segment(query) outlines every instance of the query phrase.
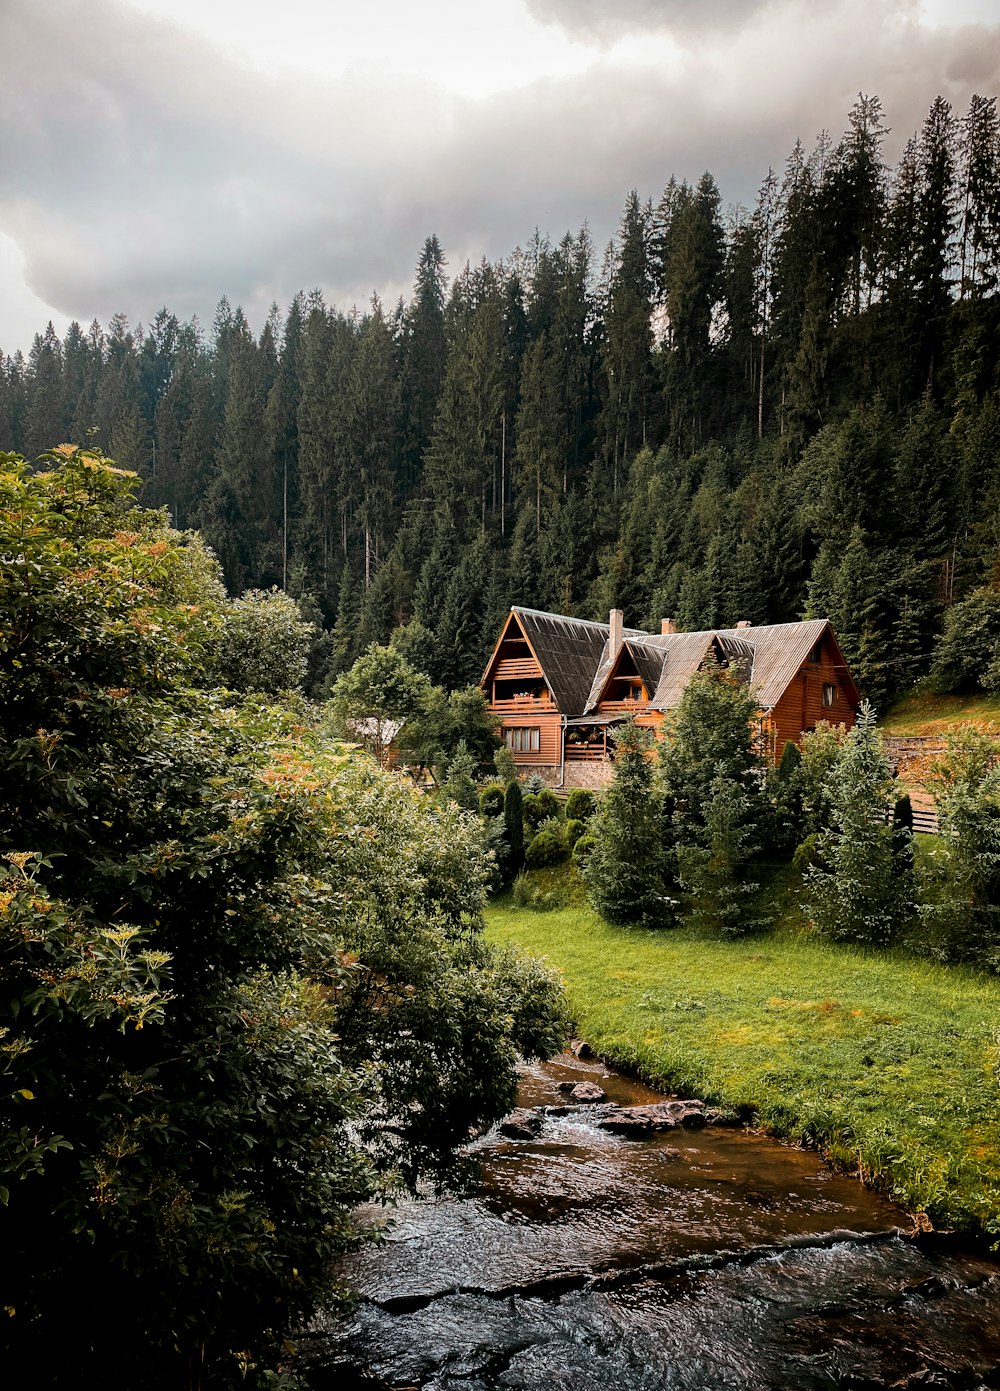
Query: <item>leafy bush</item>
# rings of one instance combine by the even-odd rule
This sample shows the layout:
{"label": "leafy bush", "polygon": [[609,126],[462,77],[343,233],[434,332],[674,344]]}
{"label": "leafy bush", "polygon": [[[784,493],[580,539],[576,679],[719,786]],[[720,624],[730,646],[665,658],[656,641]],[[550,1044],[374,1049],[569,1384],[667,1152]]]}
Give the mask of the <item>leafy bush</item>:
{"label": "leafy bush", "polygon": [[516,907],[541,912],[555,911],[565,906],[564,896],[559,893],[532,883],[527,874],[523,872],[516,877],[512,886],[512,901]]}
{"label": "leafy bush", "polygon": [[592,833],[586,832],[575,841],[572,852],[573,863],[579,868],[583,868],[586,864],[595,847],[595,838]]}
{"label": "leafy bush", "polygon": [[504,835],[508,850],[506,871],[509,876],[516,876],[524,865],[524,835],[523,798],[521,788],[516,780],[508,784],[505,794],[503,814],[504,824]]}
{"label": "leafy bush", "polygon": [[524,821],[533,829],[537,829],[544,820],[560,817],[561,809],[559,800],[550,789],[545,788],[524,798]]}
{"label": "leafy bush", "polygon": [[568,850],[572,850],[581,836],[585,835],[586,829],[584,821],[579,819],[568,819],[565,824],[563,834],[564,842]]}
{"label": "leafy bush", "polygon": [[564,847],[558,835],[548,830],[542,830],[532,839],[525,852],[525,864],[530,868],[540,868],[557,863],[564,855]]}
{"label": "leafy bush", "polygon": [[487,785],[480,790],[478,799],[480,813],[485,817],[492,817],[501,816],[503,812],[505,793],[505,787],[501,782]]}
{"label": "leafy bush", "polygon": [[564,811],[567,820],[578,820],[585,823],[592,815],[596,806],[596,800],[593,793],[583,788],[576,788],[571,790],[566,800]]}
{"label": "leafy bush", "polygon": [[307,675],[308,659],[316,634],[315,625],[304,621],[296,601],[276,588],[269,591],[249,590],[222,610],[223,621],[215,672],[217,683],[237,691],[275,695],[285,691],[299,691]]}
{"label": "leafy bush", "polygon": [[[0,1022],[6,1083],[0,1094],[0,1182],[8,1191],[0,1285],[5,1361],[35,1367],[39,1383],[169,1388],[190,1384],[260,1386],[286,1335],[328,1294],[331,1259],[358,1240],[352,1209],[396,1184],[457,1178],[468,1130],[503,1114],[515,1097],[514,1055],[558,1047],[564,1027],[557,990],[539,965],[488,948],[479,929],[487,866],[480,822],[425,798],[325,740],[304,714],[250,702],[240,706],[193,688],[214,661],[214,613],[188,598],[195,576],[188,545],[156,514],[133,507],[134,481],[95,454],[65,448],[42,474],[0,455],[0,632],[19,633],[16,664],[0,653],[0,908]],[[259,1369],[243,1380],[238,1357]]]}

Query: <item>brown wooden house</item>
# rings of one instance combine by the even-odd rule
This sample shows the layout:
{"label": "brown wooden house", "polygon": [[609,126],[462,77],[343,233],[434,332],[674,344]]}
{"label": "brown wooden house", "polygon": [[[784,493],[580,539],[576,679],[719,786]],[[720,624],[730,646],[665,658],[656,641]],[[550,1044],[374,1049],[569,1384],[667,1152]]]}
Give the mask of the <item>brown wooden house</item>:
{"label": "brown wooden house", "polygon": [[756,627],[741,622],[735,629],[680,633],[665,619],[659,634],[624,628],[621,610],[613,610],[607,625],[514,606],[506,620],[481,683],[491,707],[501,720],[503,735],[519,767],[536,770],[555,786],[598,786],[611,777],[608,732],[620,721],[633,716],[639,724],[658,730],[668,712],[676,706],[690,677],[711,661],[727,668],[755,691],[761,714],[761,731],[771,758],[779,759],[786,742],[797,741],[821,721],[853,726],[860,698],[830,623],[824,619]]}

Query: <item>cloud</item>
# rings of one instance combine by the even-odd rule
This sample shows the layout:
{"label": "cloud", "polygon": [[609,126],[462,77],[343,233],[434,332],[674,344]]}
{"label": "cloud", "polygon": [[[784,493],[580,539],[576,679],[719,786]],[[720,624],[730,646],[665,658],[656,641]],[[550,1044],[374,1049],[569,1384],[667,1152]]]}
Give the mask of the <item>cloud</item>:
{"label": "cloud", "polygon": [[[342,308],[365,302],[374,287],[390,300],[407,290],[424,237],[438,232],[454,271],[468,258],[504,255],[538,228],[556,237],[589,221],[599,246],[610,233],[629,188],[657,197],[672,172],[693,179],[710,167],[726,200],[751,200],[769,164],[779,166],[799,135],[808,143],[825,126],[839,134],[859,90],[882,96],[895,154],[940,91],[963,109],[972,90],[995,91],[1000,77],[997,30],[928,31],[904,9],[857,0],[832,0],[823,10],[799,0],[759,8],[752,25],[686,57],[652,35],[627,56],[597,49],[585,72],[528,83],[478,100],[445,95],[424,82],[368,73],[324,81],[318,77],[244,66],[178,26],[141,15],[111,0],[6,0],[0,7],[0,230],[18,242],[29,287],[49,305],[85,321],[121,310],[145,321],[162,305],[206,319],[223,291],[259,324],[272,298],[285,305],[297,289],[319,286]],[[25,93],[22,73],[44,73],[44,83]],[[0,347],[18,347],[1,315]]]}
{"label": "cloud", "polygon": [[604,0],[527,0],[529,11],[541,22],[557,25],[568,33],[603,43],[613,43],[625,35],[663,31],[678,35],[709,34],[721,30],[743,30],[772,0],[616,0],[613,5]]}

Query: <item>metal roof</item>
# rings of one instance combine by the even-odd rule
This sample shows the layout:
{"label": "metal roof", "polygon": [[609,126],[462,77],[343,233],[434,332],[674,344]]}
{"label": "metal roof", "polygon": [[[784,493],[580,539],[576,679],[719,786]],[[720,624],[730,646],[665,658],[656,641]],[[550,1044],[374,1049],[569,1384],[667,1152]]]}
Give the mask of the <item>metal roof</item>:
{"label": "metal roof", "polygon": [[[826,618],[790,623],[660,635],[632,629],[623,630],[624,642],[651,696],[648,708],[665,711],[676,706],[691,675],[699,669],[713,647],[724,661],[741,667],[741,678],[753,687],[761,709],[773,708],[828,627]],[[597,706],[612,669],[609,625],[514,606],[514,612],[539,661],[561,712],[569,718],[583,717]],[[845,663],[843,673],[850,686],[854,685]]]}
{"label": "metal roof", "polygon": [[[594,672],[605,662],[609,638],[609,625],[514,606],[513,611],[539,662],[561,712],[568,716],[582,715],[588,707],[588,696],[594,681]],[[633,630],[626,630],[626,636],[643,636]]]}

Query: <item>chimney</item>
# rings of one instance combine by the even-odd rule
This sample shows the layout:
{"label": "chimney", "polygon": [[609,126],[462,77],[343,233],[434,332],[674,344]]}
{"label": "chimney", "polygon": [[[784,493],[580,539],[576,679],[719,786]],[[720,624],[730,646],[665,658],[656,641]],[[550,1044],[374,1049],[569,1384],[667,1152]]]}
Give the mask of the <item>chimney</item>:
{"label": "chimney", "polygon": [[661,635],[669,635],[676,634],[677,630],[676,621],[672,618],[665,618],[661,620]]}
{"label": "chimney", "polygon": [[737,629],[746,629],[752,626],[752,622],[749,620],[739,620],[736,625]]}
{"label": "chimney", "polygon": [[609,617],[610,660],[614,662],[623,644],[623,611],[619,609],[611,609]]}

